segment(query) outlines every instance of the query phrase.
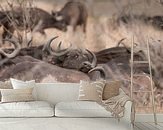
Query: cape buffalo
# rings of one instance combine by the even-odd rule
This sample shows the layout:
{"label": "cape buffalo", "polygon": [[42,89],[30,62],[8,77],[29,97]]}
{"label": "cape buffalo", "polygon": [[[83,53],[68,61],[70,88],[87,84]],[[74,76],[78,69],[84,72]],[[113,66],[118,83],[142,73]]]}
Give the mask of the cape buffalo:
{"label": "cape buffalo", "polygon": [[65,24],[62,23],[56,20],[52,15],[45,11],[39,8],[14,8],[13,10],[5,11],[0,11],[0,26],[4,25],[3,26],[4,32],[3,31],[2,37],[3,39],[10,38],[11,38],[15,30],[27,30],[32,31],[39,32],[43,34],[45,34],[44,29],[51,28],[56,28],[65,32],[66,28]]}
{"label": "cape buffalo", "polygon": [[57,12],[53,12],[52,10],[52,14],[58,22],[59,20],[60,22],[65,24],[66,25],[70,25],[72,26],[74,31],[76,30],[77,25],[83,26],[83,32],[86,32],[86,26],[88,14],[86,7],[83,3],[79,2],[69,1],[71,2],[66,3],[64,7],[59,11]]}

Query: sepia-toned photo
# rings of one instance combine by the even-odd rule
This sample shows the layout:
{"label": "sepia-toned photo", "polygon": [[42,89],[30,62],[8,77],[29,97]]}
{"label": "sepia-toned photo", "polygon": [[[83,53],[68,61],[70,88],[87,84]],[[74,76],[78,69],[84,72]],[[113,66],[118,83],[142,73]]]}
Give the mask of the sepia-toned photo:
{"label": "sepia-toned photo", "polygon": [[163,35],[163,0],[0,0],[0,101],[0,130],[62,130],[88,130],[92,129],[97,130],[146,130],[163,130]]}

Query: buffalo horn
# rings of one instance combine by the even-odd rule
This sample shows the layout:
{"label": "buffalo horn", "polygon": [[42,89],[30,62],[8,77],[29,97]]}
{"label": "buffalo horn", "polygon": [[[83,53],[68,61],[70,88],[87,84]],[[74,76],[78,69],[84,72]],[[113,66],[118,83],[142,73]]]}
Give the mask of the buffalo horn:
{"label": "buffalo horn", "polygon": [[14,41],[10,39],[4,39],[4,41],[7,41],[13,44],[15,48],[15,49],[12,53],[8,54],[4,51],[1,49],[0,50],[0,54],[1,54],[8,58],[14,58],[20,51],[21,47],[19,43]]}
{"label": "buffalo horn", "polygon": [[123,38],[117,43],[117,47],[119,47],[121,43],[125,48],[127,46],[121,41],[123,41],[127,38]]}
{"label": "buffalo horn", "polygon": [[[61,50],[58,50],[58,52],[53,51],[50,45],[51,45],[52,41],[57,38],[59,37],[57,36],[49,40],[46,46],[46,47],[50,54],[58,57],[66,54],[70,51],[71,47],[71,45],[69,48]],[[61,43],[62,42],[60,42],[57,49],[60,49]]]}
{"label": "buffalo horn", "polygon": [[88,73],[90,73],[94,71],[100,71],[103,75],[104,73],[104,77],[106,77],[107,73],[106,75],[106,72],[102,66],[98,66],[94,68],[89,71]]}
{"label": "buffalo horn", "polygon": [[83,62],[84,65],[86,65],[86,64],[90,66],[92,68],[96,67],[97,61],[97,59],[94,53],[86,49],[86,52],[87,50],[88,54],[91,54],[93,58],[92,63],[88,61]]}

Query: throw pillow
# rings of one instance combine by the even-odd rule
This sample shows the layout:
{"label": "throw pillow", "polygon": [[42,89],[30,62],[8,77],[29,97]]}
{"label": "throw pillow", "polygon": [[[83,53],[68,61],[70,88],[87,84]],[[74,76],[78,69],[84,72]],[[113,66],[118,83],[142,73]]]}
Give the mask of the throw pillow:
{"label": "throw pillow", "polygon": [[121,85],[121,81],[107,81],[105,86],[104,86],[102,99],[105,100],[106,100],[112,97],[119,95],[119,89]]}
{"label": "throw pillow", "polygon": [[9,89],[13,88],[10,80],[5,81],[3,82],[4,81],[0,81],[0,89]]}
{"label": "throw pillow", "polygon": [[33,101],[34,99],[32,95],[33,88],[27,88],[25,89],[1,89],[1,93],[2,97],[1,101],[2,103],[11,102],[20,102],[29,101]]}
{"label": "throw pillow", "polygon": [[16,79],[10,78],[11,83],[14,89],[21,89],[29,87],[33,88],[32,87],[34,88],[35,86],[35,80],[25,81],[18,80]]}
{"label": "throw pillow", "polygon": [[29,87],[30,88],[34,88],[32,93],[35,100],[37,100],[37,94],[35,84],[35,80],[25,81],[18,80],[16,79],[10,78],[11,83],[14,89],[25,89]]}
{"label": "throw pillow", "polygon": [[105,84],[105,81],[103,80],[99,81],[90,82],[84,81],[80,81],[79,95],[78,100],[82,100],[93,101],[101,101],[102,97],[103,88]]}
{"label": "throw pillow", "polygon": [[[12,88],[12,84],[11,84],[10,80],[4,82],[0,81],[0,89],[11,89]],[[1,92],[0,94],[0,102],[1,100]]]}

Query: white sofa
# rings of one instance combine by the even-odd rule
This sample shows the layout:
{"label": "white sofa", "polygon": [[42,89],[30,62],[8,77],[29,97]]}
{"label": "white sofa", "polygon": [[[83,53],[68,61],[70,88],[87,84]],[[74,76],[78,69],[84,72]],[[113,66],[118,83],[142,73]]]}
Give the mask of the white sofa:
{"label": "white sofa", "polygon": [[[128,101],[125,106],[125,112],[124,117],[121,118],[120,122],[116,119],[112,117],[111,113],[107,111],[102,107],[95,102],[87,101],[77,101],[79,92],[79,83],[36,83],[35,92],[37,96],[36,97],[38,101],[33,102],[29,102],[23,103],[23,102],[15,104],[15,108],[11,110],[9,106],[14,103],[4,103],[0,104],[0,130],[88,130],[92,129],[97,130],[117,130],[119,129],[124,130],[128,130],[132,129],[131,127],[130,118],[131,112],[131,108],[132,102]],[[21,109],[18,114],[14,109]],[[30,109],[24,109],[28,107]]]}

